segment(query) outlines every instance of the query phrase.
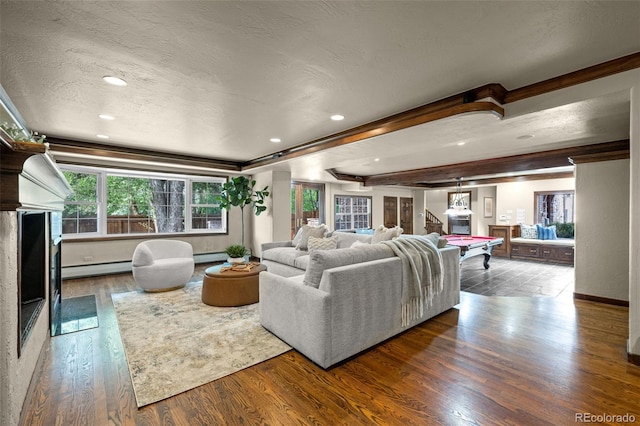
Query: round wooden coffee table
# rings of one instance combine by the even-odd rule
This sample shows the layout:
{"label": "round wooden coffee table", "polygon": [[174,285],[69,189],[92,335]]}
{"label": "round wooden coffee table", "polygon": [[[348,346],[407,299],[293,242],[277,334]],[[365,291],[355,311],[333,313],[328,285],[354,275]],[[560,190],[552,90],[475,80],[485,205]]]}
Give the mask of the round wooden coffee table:
{"label": "round wooden coffee table", "polygon": [[209,305],[225,307],[245,305],[255,303],[259,301],[259,273],[267,269],[265,265],[260,264],[249,270],[244,271],[230,270],[221,271],[222,268],[230,265],[224,264],[210,267],[206,269],[202,287],[202,302]]}

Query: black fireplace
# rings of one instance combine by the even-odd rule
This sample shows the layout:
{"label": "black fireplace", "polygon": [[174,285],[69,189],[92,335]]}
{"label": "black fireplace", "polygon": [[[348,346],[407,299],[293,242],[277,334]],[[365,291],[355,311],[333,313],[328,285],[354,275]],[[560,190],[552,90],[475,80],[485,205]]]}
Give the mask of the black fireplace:
{"label": "black fireplace", "polygon": [[19,309],[18,308],[20,331],[20,337],[19,354],[22,347],[27,340],[36,321],[45,304],[47,287],[46,282],[46,245],[49,240],[47,233],[47,212],[30,212],[18,212],[19,251],[18,256],[19,269],[18,273]]}
{"label": "black fireplace", "polygon": [[49,264],[49,281],[50,313],[51,335],[54,336],[60,334],[62,318],[61,315],[62,308],[61,303],[61,288],[62,280],[61,276],[62,236],[62,217],[61,212],[49,212],[50,224]]}

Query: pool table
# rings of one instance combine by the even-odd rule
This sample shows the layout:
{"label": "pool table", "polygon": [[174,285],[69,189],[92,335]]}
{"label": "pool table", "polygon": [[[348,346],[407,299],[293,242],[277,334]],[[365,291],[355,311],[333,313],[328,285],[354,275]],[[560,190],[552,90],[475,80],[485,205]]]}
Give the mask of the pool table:
{"label": "pool table", "polygon": [[448,235],[444,235],[443,238],[446,238],[448,245],[458,246],[461,252],[460,263],[464,260],[474,256],[483,255],[484,257],[484,268],[489,270],[489,262],[491,258],[491,253],[494,247],[503,244],[504,239],[490,236],[487,237],[483,236]]}

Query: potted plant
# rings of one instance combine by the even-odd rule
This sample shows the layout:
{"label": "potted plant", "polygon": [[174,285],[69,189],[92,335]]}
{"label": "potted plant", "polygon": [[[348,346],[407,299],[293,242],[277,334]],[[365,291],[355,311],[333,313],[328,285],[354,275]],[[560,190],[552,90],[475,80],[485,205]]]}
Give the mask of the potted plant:
{"label": "potted plant", "polygon": [[246,250],[245,245],[244,220],[244,209],[247,205],[251,205],[256,217],[268,208],[264,204],[265,199],[269,196],[268,186],[265,186],[261,191],[253,190],[256,184],[256,180],[251,180],[244,176],[238,176],[229,179],[222,187],[221,194],[215,198],[222,208],[228,210],[233,206],[238,206],[241,210],[241,220],[242,226],[241,241],[240,245]]}
{"label": "potted plant", "polygon": [[240,244],[231,245],[226,248],[225,252],[228,256],[227,262],[232,264],[245,263],[245,255],[249,254],[245,246]]}

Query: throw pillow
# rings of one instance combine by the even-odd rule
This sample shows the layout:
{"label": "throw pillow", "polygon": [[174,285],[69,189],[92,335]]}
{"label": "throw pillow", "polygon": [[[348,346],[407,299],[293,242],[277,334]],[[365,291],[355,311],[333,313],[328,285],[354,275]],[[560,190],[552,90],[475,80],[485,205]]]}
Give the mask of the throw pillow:
{"label": "throw pillow", "polygon": [[310,236],[322,238],[327,234],[328,230],[325,224],[321,224],[320,226],[314,227],[307,225],[303,225],[300,230],[300,237],[295,247],[299,250],[308,250],[308,240]]}
{"label": "throw pillow", "polygon": [[332,250],[337,248],[338,238],[337,236],[326,238],[322,238],[311,236],[308,239],[308,249],[309,253],[319,250]]}
{"label": "throw pillow", "polygon": [[521,231],[520,235],[522,238],[533,239],[538,239],[538,231],[537,229],[538,225],[530,225],[520,224]]}
{"label": "throw pillow", "polygon": [[297,232],[292,241],[293,246],[296,247],[299,243],[302,236],[303,230],[307,225],[303,225],[303,226],[299,228]]}
{"label": "throw pillow", "polygon": [[545,240],[557,240],[556,227],[557,226],[553,225],[547,227],[537,224],[538,239]]}
{"label": "throw pillow", "polygon": [[403,233],[403,229],[395,225],[393,228],[387,228],[382,225],[380,225],[374,232],[371,243],[374,244],[378,243],[382,241],[391,240],[398,237]]}

